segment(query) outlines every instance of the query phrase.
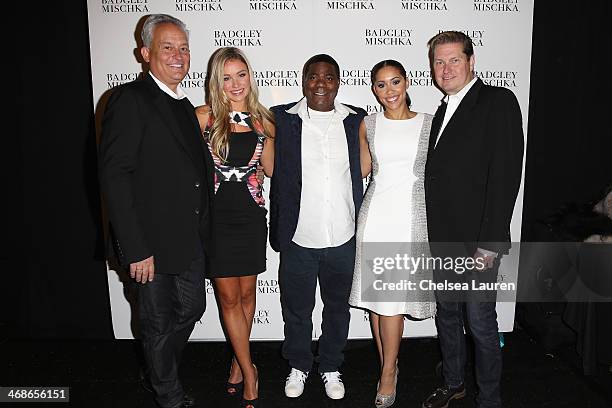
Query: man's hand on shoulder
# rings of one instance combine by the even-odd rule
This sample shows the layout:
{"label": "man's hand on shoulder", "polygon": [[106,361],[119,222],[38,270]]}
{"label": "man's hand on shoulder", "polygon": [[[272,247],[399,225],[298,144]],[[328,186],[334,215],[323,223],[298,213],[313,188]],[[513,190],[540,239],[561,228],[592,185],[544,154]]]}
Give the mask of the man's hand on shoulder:
{"label": "man's hand on shoulder", "polygon": [[153,280],[154,276],[154,257],[152,256],[141,261],[130,264],[130,276],[138,282],[144,284]]}

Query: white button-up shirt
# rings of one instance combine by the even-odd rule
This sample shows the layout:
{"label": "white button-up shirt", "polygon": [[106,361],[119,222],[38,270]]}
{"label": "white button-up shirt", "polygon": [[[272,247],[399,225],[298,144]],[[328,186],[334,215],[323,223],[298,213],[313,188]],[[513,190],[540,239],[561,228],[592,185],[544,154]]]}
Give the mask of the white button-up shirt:
{"label": "white button-up shirt", "polygon": [[180,84],[177,85],[177,89],[176,93],[173,91],[166,85],[154,76],[153,73],[149,72],[149,74],[154,80],[163,92],[164,92],[173,98],[178,100],[182,100],[183,98],[187,97],[187,95],[182,88]]}
{"label": "white button-up shirt", "polygon": [[299,115],[302,120],[301,154],[302,168],[302,184],[299,215],[297,227],[292,241],[305,248],[323,248],[340,246],[352,238],[355,228],[355,211],[353,199],[347,140],[343,122],[344,118],[355,111],[335,101],[333,112],[319,112],[308,108],[305,97],[286,112]]}
{"label": "white button-up shirt", "polygon": [[447,106],[442,124],[438,133],[436,141],[436,146],[446,126],[458,107],[464,97],[476,81],[477,77],[475,76],[467,85],[454,95],[447,95],[445,98],[445,102],[447,102]]}

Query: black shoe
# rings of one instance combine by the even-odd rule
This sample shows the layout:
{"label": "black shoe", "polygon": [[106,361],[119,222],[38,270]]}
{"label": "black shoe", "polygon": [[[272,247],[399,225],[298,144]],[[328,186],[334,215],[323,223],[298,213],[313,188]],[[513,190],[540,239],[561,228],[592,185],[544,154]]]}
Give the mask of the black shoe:
{"label": "black shoe", "polygon": [[[172,406],[172,408],[191,408],[196,407],[195,399],[191,396],[187,394],[185,394],[183,400],[179,403],[176,405]],[[159,408],[162,406],[156,403],[154,407]]]}
{"label": "black shoe", "polygon": [[[172,406],[172,408],[191,408],[196,406],[195,403],[195,399],[189,395],[185,393],[183,400],[179,403],[176,405]],[[155,406],[159,407],[159,404]]]}
{"label": "black shoe", "polygon": [[188,394],[184,394],[183,401],[182,400],[183,406],[184,407],[191,407],[195,406],[195,398],[192,396]]}
{"label": "black shoe", "polygon": [[146,391],[150,393],[154,393],[154,391],[151,384],[149,379],[145,378],[141,378],[140,380],[140,384],[142,388]]}
{"label": "black shoe", "polygon": [[227,382],[225,386],[226,392],[227,395],[231,397],[238,396],[242,394],[243,386],[244,385],[243,381],[238,382],[240,383],[235,383]]}
{"label": "black shoe", "polygon": [[[243,395],[241,400],[240,407],[243,408],[258,408],[259,406],[259,401],[258,397],[254,399],[250,400],[245,399]],[[257,368],[254,363],[253,366],[256,373],[256,388],[258,391],[258,373]]]}
{"label": "black shoe", "polygon": [[242,398],[240,406],[242,408],[258,408],[259,401],[258,398],[256,398],[252,400],[247,400],[243,398]]}
{"label": "black shoe", "polygon": [[437,388],[422,404],[422,408],[447,408],[451,400],[456,399],[460,399],[466,396],[466,392],[465,387],[463,384],[459,387],[455,388],[451,388],[447,386]]}
{"label": "black shoe", "polygon": [[195,406],[195,400],[191,397],[185,396],[185,397],[182,402],[172,408],[191,408]]}
{"label": "black shoe", "polygon": [[[143,389],[145,389],[147,392],[154,393],[154,391],[151,385],[149,378],[142,371],[140,374],[140,383]],[[186,408],[195,406],[195,398],[185,392],[182,402],[175,408],[187,407]]]}

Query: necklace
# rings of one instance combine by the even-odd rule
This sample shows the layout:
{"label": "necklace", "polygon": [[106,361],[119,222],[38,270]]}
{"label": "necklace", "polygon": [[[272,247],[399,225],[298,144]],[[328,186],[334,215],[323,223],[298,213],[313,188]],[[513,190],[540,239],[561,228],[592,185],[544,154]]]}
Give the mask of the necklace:
{"label": "necklace", "polygon": [[230,111],[232,112],[229,112],[229,120],[231,124],[235,124],[239,125],[253,129],[252,121],[249,112]]}
{"label": "necklace", "polygon": [[[330,116],[325,126],[324,124],[325,128],[317,126],[315,123],[311,123],[322,132],[323,138],[327,140],[329,130],[334,119],[336,112],[335,108]],[[313,119],[310,114],[310,108],[307,108],[307,112],[308,116],[309,119],[314,122]],[[319,113],[318,117],[320,118],[324,118],[324,116],[321,116],[319,111],[318,113]],[[317,117],[317,114],[313,116]],[[314,110],[313,113],[314,115]]]}

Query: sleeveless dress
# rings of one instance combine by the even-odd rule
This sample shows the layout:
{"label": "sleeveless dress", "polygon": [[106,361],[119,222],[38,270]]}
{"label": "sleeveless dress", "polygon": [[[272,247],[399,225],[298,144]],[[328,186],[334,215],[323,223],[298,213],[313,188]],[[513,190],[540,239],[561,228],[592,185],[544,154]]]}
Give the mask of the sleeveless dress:
{"label": "sleeveless dress", "polygon": [[261,186],[256,177],[256,167],[263,151],[264,137],[252,130],[245,132],[232,132],[229,137],[229,150],[226,162],[222,162],[220,158],[213,153],[210,144],[207,143],[215,164],[215,194],[212,211],[213,235],[215,242],[215,253],[210,256],[207,276],[213,278],[255,275],[265,271],[266,267],[267,227],[266,209]]}
{"label": "sleeveless dress", "polygon": [[[367,138],[372,158],[372,171],[371,176],[357,222],[355,270],[349,302],[352,306],[367,309],[381,315],[389,316],[408,314],[415,318],[422,319],[433,316],[435,312],[435,304],[432,293],[415,290],[408,290],[393,294],[393,300],[384,301],[387,294],[383,293],[379,298],[361,299],[366,287],[362,287],[362,272],[362,257],[364,245],[375,245],[381,243],[379,248],[396,253],[406,253],[401,248],[408,248],[410,256],[419,256],[428,254],[428,242],[424,192],[424,174],[432,115],[418,113],[414,118],[403,120],[392,120],[385,118],[383,111],[369,116],[364,119],[367,131]],[[414,276],[417,279],[431,279],[431,270],[418,270]]]}

